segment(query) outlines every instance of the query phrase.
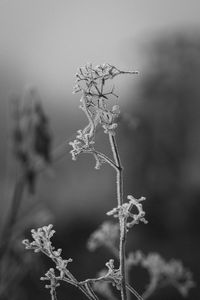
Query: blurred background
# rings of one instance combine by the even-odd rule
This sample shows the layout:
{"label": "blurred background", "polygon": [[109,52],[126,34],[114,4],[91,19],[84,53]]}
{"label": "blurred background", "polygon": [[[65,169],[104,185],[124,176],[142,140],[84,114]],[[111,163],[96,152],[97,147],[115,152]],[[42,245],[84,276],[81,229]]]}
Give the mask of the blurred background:
{"label": "blurred background", "polygon": [[[138,70],[140,75],[120,77],[116,81],[116,89],[122,114],[117,138],[124,169],[124,183],[125,195],[143,196],[147,197],[144,206],[150,224],[137,226],[129,235],[128,251],[141,249],[144,253],[157,252],[167,259],[174,258],[182,260],[185,266],[192,271],[197,285],[189,294],[188,299],[199,299],[200,253],[200,126],[200,3],[196,0],[178,0],[170,1],[158,0],[146,1],[128,0],[124,1],[112,0],[107,1],[77,0],[0,0],[0,193],[0,227],[5,223],[10,211],[13,191],[17,174],[15,160],[12,153],[11,138],[12,120],[10,112],[10,98],[13,93],[23,97],[29,84],[35,86],[39,92],[50,126],[54,149],[65,141],[66,154],[39,176],[35,195],[31,196],[26,193],[20,208],[18,222],[23,229],[20,237],[27,236],[30,228],[53,223],[57,232],[55,243],[58,248],[63,248],[66,257],[73,257],[74,261],[72,265],[73,272],[81,279],[95,275],[110,257],[109,253],[102,249],[90,254],[86,248],[87,237],[106,219],[105,213],[115,206],[115,173],[105,165],[98,171],[94,170],[94,162],[91,156],[83,155],[75,162],[71,160],[69,141],[73,140],[77,130],[86,126],[86,119],[79,107],[79,95],[72,93],[77,68],[89,62],[95,65],[107,62],[125,70]],[[43,283],[38,280],[47,269],[48,262],[31,253],[27,260],[35,260],[34,269],[22,271],[8,299],[49,299],[48,291],[43,288]],[[157,291],[151,299],[183,299],[174,288]],[[61,293],[61,300],[66,294],[71,299],[82,299],[80,294],[67,286]],[[99,146],[107,152],[107,143],[99,133]],[[142,292],[141,278],[138,288]],[[7,299],[5,295],[1,299]]]}

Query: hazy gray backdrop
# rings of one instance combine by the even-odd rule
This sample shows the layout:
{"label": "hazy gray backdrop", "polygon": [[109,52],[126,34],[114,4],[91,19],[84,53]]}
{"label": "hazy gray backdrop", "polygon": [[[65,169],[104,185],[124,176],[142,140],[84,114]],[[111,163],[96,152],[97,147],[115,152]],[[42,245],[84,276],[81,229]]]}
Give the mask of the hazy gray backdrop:
{"label": "hazy gray backdrop", "polygon": [[[94,162],[92,158],[85,155],[76,162],[72,162],[68,142],[85,123],[85,119],[79,108],[79,95],[72,95],[74,76],[78,67],[88,62],[99,64],[107,62],[126,70],[138,70],[140,75],[133,77],[126,77],[116,80],[116,86],[120,99],[122,115],[119,132],[120,151],[125,169],[125,194],[132,193],[137,196],[147,196],[146,207],[149,225],[136,228],[128,247],[132,249],[142,248],[146,251],[159,251],[167,258],[180,258],[194,271],[196,279],[200,278],[199,262],[200,166],[200,5],[199,0],[123,0],[0,0],[0,198],[0,225],[7,214],[11,198],[16,171],[11,149],[11,136],[10,131],[12,124],[9,111],[11,94],[16,93],[23,96],[26,87],[30,85],[37,87],[50,120],[54,147],[66,140],[66,156],[54,165],[53,171],[44,172],[39,178],[36,199],[27,197],[23,203],[24,207],[33,206],[37,199],[52,215],[52,222],[60,226],[60,241],[68,250],[67,255],[82,255],[81,270],[88,270],[87,262],[91,263],[86,253],[84,241],[92,230],[105,219],[105,212],[115,206],[115,180],[113,172],[106,166],[97,172],[93,168]],[[40,299],[38,295],[42,287],[36,284],[37,292],[26,291],[23,299]],[[180,299],[173,291],[170,296],[161,293],[162,299]],[[33,226],[25,218],[24,229]],[[40,292],[41,299],[48,298],[47,292]],[[200,299],[197,290],[190,299]],[[99,135],[101,147],[105,145],[101,135]],[[35,281],[40,277],[37,273]],[[35,218],[34,211],[30,214]],[[70,238],[69,245],[66,237]]]}

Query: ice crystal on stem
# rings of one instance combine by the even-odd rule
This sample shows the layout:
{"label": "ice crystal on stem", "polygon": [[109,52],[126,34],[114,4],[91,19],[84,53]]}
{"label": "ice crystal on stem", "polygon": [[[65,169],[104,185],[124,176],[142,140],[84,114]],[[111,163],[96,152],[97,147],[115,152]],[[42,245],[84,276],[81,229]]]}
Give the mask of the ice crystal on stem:
{"label": "ice crystal on stem", "polygon": [[[44,251],[51,255],[52,251],[55,248],[52,246],[51,239],[55,232],[56,231],[52,229],[54,225],[50,224],[48,226],[44,226],[41,228],[36,229],[38,230],[32,229],[31,232],[33,240],[31,243],[28,239],[25,239],[23,242],[24,246],[25,244],[26,249],[31,249],[35,251],[36,252],[42,252]],[[58,250],[60,251],[56,251],[55,254],[57,256],[61,254],[61,249]]]}
{"label": "ice crystal on stem", "polygon": [[50,225],[39,228],[37,230],[33,229],[31,231],[33,239],[32,243],[27,239],[24,240],[23,243],[24,244],[26,249],[30,249],[35,251],[36,252],[41,252],[48,256],[50,258],[56,263],[56,267],[60,272],[60,277],[63,278],[66,272],[67,268],[69,262],[73,262],[71,258],[67,259],[62,259],[61,254],[62,250],[60,249],[55,250],[55,248],[52,244],[51,239],[56,231],[52,229],[53,227],[52,223]]}
{"label": "ice crystal on stem", "polygon": [[121,283],[122,277],[120,273],[120,269],[115,269],[114,265],[114,261],[115,260],[111,259],[105,264],[108,269],[107,274],[104,275],[104,278],[109,281],[111,281],[114,286],[119,290],[121,290]]}
{"label": "ice crystal on stem", "polygon": [[[94,289],[94,290],[107,299],[112,300],[117,300],[113,292],[112,286],[110,285],[109,281],[103,280],[99,280],[101,281],[94,282],[92,285]],[[98,273],[98,277],[100,278],[104,278],[105,274],[106,276],[107,271],[105,268]]]}
{"label": "ice crystal on stem", "polygon": [[102,276],[98,277],[99,278],[89,279],[84,280],[86,281],[80,282],[82,283],[80,284],[91,283],[108,282],[112,283],[113,286],[115,286],[117,290],[121,290],[121,286],[122,276],[120,272],[120,269],[116,269],[114,265],[114,259],[111,259],[107,262],[106,263],[107,271],[104,272],[104,269],[101,273]]}
{"label": "ice crystal on stem", "polygon": [[59,284],[57,277],[56,279],[55,270],[53,268],[49,269],[45,274],[45,277],[41,277],[40,280],[45,281],[50,281],[50,284],[47,285],[46,283],[45,288],[50,289],[50,292],[52,300],[56,300],[57,299],[56,294],[56,288],[60,286],[60,282]]}
{"label": "ice crystal on stem", "polygon": [[56,300],[57,299],[55,290],[58,285],[59,281],[63,281],[68,283],[78,288],[91,300],[97,300],[98,298],[84,286],[81,285],[78,281],[73,275],[68,268],[68,263],[72,262],[71,258],[67,259],[63,259],[61,256],[62,249],[55,250],[55,248],[52,244],[51,239],[55,232],[51,223],[50,225],[39,228],[36,230],[32,229],[31,234],[32,232],[33,241],[31,242],[27,239],[24,240],[23,243],[26,249],[30,249],[36,252],[42,252],[52,260],[56,264],[56,268],[59,272],[59,276],[55,276],[55,271],[52,267],[45,275],[45,277],[42,277],[42,280],[50,280],[50,285],[46,286],[50,289],[52,300]]}
{"label": "ice crystal on stem", "polygon": [[[111,211],[107,212],[107,215],[112,216],[113,216],[116,218],[123,219],[125,222],[127,230],[140,222],[140,221],[146,224],[149,222],[145,219],[145,212],[144,212],[142,204],[140,202],[144,201],[146,197],[142,197],[138,199],[134,198],[131,194],[126,197],[130,200],[129,201],[128,203],[123,203],[122,205],[112,209]],[[138,213],[137,214],[133,214],[131,211],[133,207],[136,207],[138,211]],[[129,223],[128,220],[130,217],[131,221]]]}

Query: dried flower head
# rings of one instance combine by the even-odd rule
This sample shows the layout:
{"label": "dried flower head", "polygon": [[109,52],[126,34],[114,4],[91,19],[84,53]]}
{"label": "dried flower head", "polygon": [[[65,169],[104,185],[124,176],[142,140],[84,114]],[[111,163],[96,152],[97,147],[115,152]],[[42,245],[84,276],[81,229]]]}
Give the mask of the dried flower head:
{"label": "dried flower head", "polygon": [[34,229],[31,230],[31,234],[33,239],[33,241],[31,242],[27,239],[24,240],[23,243],[24,244],[26,249],[31,249],[35,251],[36,252],[43,252],[43,251],[48,253],[51,254],[52,248],[52,246],[51,239],[55,232],[56,231],[52,229],[54,225],[50,224],[48,226],[44,226],[36,230]]}
{"label": "dried flower head", "polygon": [[95,136],[96,130],[98,126],[102,127],[105,133],[115,135],[115,131],[117,127],[117,123],[116,121],[120,113],[120,107],[116,104],[113,106],[111,105],[109,100],[111,96],[119,97],[114,93],[114,85],[111,90],[107,91],[106,83],[113,79],[115,77],[122,74],[137,74],[137,71],[122,71],[113,66],[109,64],[104,64],[93,67],[89,64],[80,68],[76,74],[76,82],[74,90],[75,93],[79,92],[83,93],[80,101],[81,103],[80,108],[82,109],[86,116],[88,120],[88,124],[83,130],[79,130],[75,140],[69,144],[74,148],[71,150],[72,158],[74,161],[80,153],[91,153],[94,155],[96,162],[96,170],[105,162],[96,152],[94,148],[95,140]]}
{"label": "dried flower head", "polygon": [[32,228],[31,232],[33,239],[32,243],[27,239],[23,240],[22,244],[24,244],[26,249],[31,249],[35,251],[33,252],[42,252],[54,261],[56,265],[56,267],[60,272],[60,277],[63,278],[68,272],[67,268],[68,264],[68,263],[73,262],[71,258],[67,259],[63,259],[61,256],[62,249],[58,248],[60,249],[55,250],[55,248],[52,244],[51,239],[56,231],[52,229],[53,227],[52,223],[50,225],[39,228],[37,230],[33,229]]}
{"label": "dried flower head", "polygon": [[[129,202],[127,203],[122,204],[122,205],[112,209],[111,211],[107,212],[107,215],[112,216],[113,216],[116,218],[123,219],[125,222],[127,230],[128,232],[128,229],[139,223],[140,220],[142,222],[146,224],[149,222],[145,219],[145,212],[144,212],[142,204],[140,202],[144,201],[146,197],[142,197],[138,199],[134,198],[132,195],[128,195],[127,197],[129,200]],[[138,213],[136,214],[134,214],[131,212],[134,207],[136,207],[138,211]],[[131,221],[128,221],[128,219],[131,219]]]}
{"label": "dried flower head", "polygon": [[122,71],[110,64],[106,63],[99,65],[95,67],[92,66],[92,64],[87,64],[84,66],[79,68],[76,74],[76,83],[74,89],[74,93],[76,93],[80,91],[85,90],[87,94],[93,97],[101,97],[101,96],[106,99],[108,95],[113,95],[117,96],[113,93],[113,90],[105,94],[102,90],[106,82],[106,81],[111,80],[115,77],[122,74],[138,74],[138,72],[136,71]]}

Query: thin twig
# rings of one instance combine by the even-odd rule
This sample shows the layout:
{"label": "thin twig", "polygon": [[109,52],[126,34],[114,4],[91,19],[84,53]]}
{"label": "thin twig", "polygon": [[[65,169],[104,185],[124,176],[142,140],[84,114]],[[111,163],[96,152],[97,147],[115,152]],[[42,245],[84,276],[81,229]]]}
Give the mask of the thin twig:
{"label": "thin twig", "polygon": [[144,298],[138,294],[138,292],[131,286],[127,283],[126,286],[129,291],[133,294],[135,295],[138,300],[144,300]]}
{"label": "thin twig", "polygon": [[90,153],[94,155],[96,155],[100,157],[112,167],[117,171],[118,169],[118,167],[113,160],[112,161],[109,157],[102,153],[98,151],[94,150],[87,150],[83,152],[86,153]]}
{"label": "thin twig", "polygon": [[83,295],[84,293],[86,297],[90,300],[94,300],[94,296],[93,298],[88,292],[80,283],[81,282],[75,282],[66,278],[65,276],[62,280],[63,281],[68,283],[78,288],[78,290],[79,288],[82,293],[83,291]]}
{"label": "thin twig", "polygon": [[[94,295],[91,295],[85,287],[81,285],[71,272],[67,269],[65,271],[65,275],[68,276],[61,279],[60,280],[64,281],[77,287],[86,295],[89,300],[98,300],[98,298],[94,292]],[[57,260],[54,256],[53,252],[52,251],[50,256],[49,253],[44,250],[42,250],[43,254],[45,254],[47,256],[57,265]],[[52,300],[54,300],[53,298]]]}

